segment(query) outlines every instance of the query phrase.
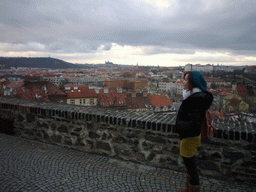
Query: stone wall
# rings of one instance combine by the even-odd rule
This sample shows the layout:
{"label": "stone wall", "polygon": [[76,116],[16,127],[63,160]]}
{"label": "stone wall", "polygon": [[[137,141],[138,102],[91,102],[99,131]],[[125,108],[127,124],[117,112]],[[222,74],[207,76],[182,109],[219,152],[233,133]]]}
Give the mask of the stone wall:
{"label": "stone wall", "polygon": [[[146,114],[150,119],[145,120],[144,113],[131,113],[124,111],[107,110],[49,103],[40,103],[32,101],[22,100],[17,100],[2,98],[0,105],[0,117],[14,119],[15,134],[30,139],[34,139],[86,152],[104,155],[153,166],[162,167],[179,171],[185,171],[179,151],[179,142],[178,135],[172,132],[174,121],[174,114]],[[221,135],[221,138],[214,137],[209,141],[204,141],[200,146],[196,155],[198,159],[198,165],[200,173],[211,177],[225,178],[243,181],[256,184],[256,153],[255,134],[251,134],[250,139],[241,132],[240,138],[231,140],[229,135],[236,134],[234,131],[227,132],[224,130],[218,130],[216,136]],[[155,119],[164,119],[172,119],[169,124],[155,122]]]}

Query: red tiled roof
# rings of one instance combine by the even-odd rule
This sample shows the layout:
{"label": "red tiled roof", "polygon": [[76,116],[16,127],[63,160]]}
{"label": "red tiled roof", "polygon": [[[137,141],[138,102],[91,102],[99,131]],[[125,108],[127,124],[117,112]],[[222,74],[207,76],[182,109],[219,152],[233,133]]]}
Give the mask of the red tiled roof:
{"label": "red tiled roof", "polygon": [[83,71],[83,74],[94,73],[93,71]]}
{"label": "red tiled roof", "polygon": [[205,81],[208,82],[223,82],[223,80],[217,77],[205,77]]}
{"label": "red tiled roof", "polygon": [[169,100],[166,96],[160,95],[151,95],[149,96],[152,106],[157,106],[160,110],[162,105],[167,107],[168,109],[169,107],[169,105],[173,105],[170,99]]}
{"label": "red tiled roof", "polygon": [[224,91],[220,92],[217,94],[221,96],[226,96],[232,94],[232,93]]}
{"label": "red tiled roof", "polygon": [[218,90],[225,90],[227,88],[220,86],[214,89]]}
{"label": "red tiled roof", "polygon": [[23,85],[23,81],[19,81],[17,82],[9,82],[5,84],[7,86],[13,89],[16,89],[22,86]]}
{"label": "red tiled roof", "polygon": [[[31,82],[24,85],[24,86],[19,88],[17,91],[16,96],[18,98],[34,100],[46,101],[50,101],[48,96],[54,96],[52,95],[59,96],[65,96],[66,94],[55,85],[49,82]],[[44,87],[45,85],[47,93],[46,91],[45,93]],[[40,97],[37,97],[38,96]]]}
{"label": "red tiled roof", "polygon": [[128,93],[126,98],[127,108],[130,109],[146,109],[146,105],[148,106],[152,105],[151,104],[150,100],[148,96],[145,97],[144,98],[142,94],[136,94],[136,97],[131,97],[130,93],[129,95]]}
{"label": "red tiled roof", "polygon": [[208,91],[213,94],[215,96],[217,96],[219,92],[217,90],[213,89]]}
{"label": "red tiled roof", "polygon": [[105,72],[109,70],[105,69],[97,69],[97,71],[100,71]]}
{"label": "red tiled roof", "polygon": [[242,100],[235,98],[231,99],[231,101],[229,103],[229,105],[234,106],[238,105]]}
{"label": "red tiled roof", "polygon": [[98,102],[98,107],[122,107],[126,106],[126,101],[123,94],[121,93],[117,93],[117,89],[108,89],[108,93],[104,93],[104,89],[100,89],[99,92],[99,94],[97,94]]}
{"label": "red tiled roof", "polygon": [[237,85],[237,87],[238,95],[243,96],[248,96],[248,94],[247,87],[244,85]]}
{"label": "red tiled roof", "polygon": [[256,70],[256,66],[249,66],[244,69],[246,70],[252,70],[250,71]]}
{"label": "red tiled roof", "polygon": [[[96,93],[94,89],[89,89],[89,87],[85,85],[72,85],[70,90],[66,90],[68,100],[70,98],[95,98],[97,97]],[[78,89],[74,89],[74,87],[78,87]]]}
{"label": "red tiled roof", "polygon": [[66,96],[67,94],[63,91],[60,89],[55,85],[51,83],[49,83],[47,89],[49,97],[50,96],[55,96],[53,95],[62,96]]}
{"label": "red tiled roof", "polygon": [[176,81],[177,84],[183,84],[183,81]]}
{"label": "red tiled roof", "polygon": [[213,118],[216,119],[225,119],[223,111],[219,112],[220,111],[215,111],[211,112]]}

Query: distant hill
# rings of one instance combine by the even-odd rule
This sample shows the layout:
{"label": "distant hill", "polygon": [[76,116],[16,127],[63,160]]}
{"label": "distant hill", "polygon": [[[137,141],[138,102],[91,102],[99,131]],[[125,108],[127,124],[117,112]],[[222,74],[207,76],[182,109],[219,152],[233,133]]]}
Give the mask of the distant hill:
{"label": "distant hill", "polygon": [[0,66],[1,64],[3,68],[17,67],[21,67],[40,68],[47,68],[58,69],[77,68],[83,68],[88,67],[88,65],[76,64],[69,63],[65,61],[49,57],[34,57],[36,58],[28,57],[30,58],[24,57],[0,57]]}

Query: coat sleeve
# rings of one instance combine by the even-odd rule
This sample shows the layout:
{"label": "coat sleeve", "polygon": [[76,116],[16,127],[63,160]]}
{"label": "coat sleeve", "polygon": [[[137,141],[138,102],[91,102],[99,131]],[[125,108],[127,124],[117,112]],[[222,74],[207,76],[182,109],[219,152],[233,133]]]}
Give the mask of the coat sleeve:
{"label": "coat sleeve", "polygon": [[183,114],[180,116],[187,117],[185,118],[179,118],[179,119],[176,123],[176,129],[178,133],[187,133],[192,132],[199,129],[200,128],[204,118],[205,112],[205,111],[202,105],[203,105],[203,102],[199,100],[195,99],[194,99],[190,101],[184,106]]}

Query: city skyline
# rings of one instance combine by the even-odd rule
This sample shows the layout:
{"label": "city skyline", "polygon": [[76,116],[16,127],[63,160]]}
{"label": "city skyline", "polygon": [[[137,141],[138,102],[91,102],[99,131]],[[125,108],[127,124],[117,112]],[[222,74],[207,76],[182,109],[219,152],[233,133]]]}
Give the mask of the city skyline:
{"label": "city skyline", "polygon": [[256,2],[248,0],[242,1],[191,1],[187,2],[175,0],[171,1],[163,0],[122,0],[115,2],[94,0],[85,2],[78,0],[70,2],[56,1],[14,1],[0,1],[0,56],[7,57],[53,57],[73,63],[83,63],[96,64],[110,61],[116,64],[122,64],[148,66],[184,66],[189,63],[204,65],[208,64],[233,65],[256,65],[256,47],[255,40]]}

